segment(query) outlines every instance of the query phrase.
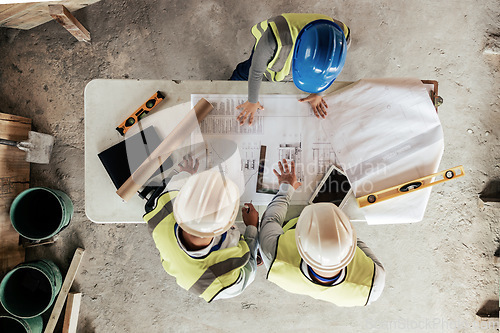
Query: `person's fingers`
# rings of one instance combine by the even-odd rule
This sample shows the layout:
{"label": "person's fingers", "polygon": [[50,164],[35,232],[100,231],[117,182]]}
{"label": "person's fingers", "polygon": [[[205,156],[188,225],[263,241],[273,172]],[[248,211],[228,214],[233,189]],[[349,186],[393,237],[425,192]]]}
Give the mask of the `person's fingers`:
{"label": "person's fingers", "polygon": [[294,174],[295,174],[295,163],[292,159],[291,164],[291,173]]}
{"label": "person's fingers", "polygon": [[323,105],[321,104],[319,104],[318,108],[320,111],[320,115],[321,113],[322,118],[325,118],[326,114],[326,111]]}
{"label": "person's fingers", "polygon": [[282,175],[284,173],[284,169],[282,164],[279,160],[278,165],[281,172]]}
{"label": "person's fingers", "polygon": [[237,106],[236,105],[236,109],[240,109],[240,108],[244,107],[245,103],[242,104]]}
{"label": "person's fingers", "polygon": [[249,124],[252,125],[254,118],[254,113],[251,113],[249,117]]}
{"label": "person's fingers", "polygon": [[280,163],[282,162],[278,162],[278,166],[280,169],[282,176],[285,172],[285,170],[283,168],[283,164]]}
{"label": "person's fingers", "polygon": [[240,125],[243,125],[245,122],[248,116],[248,111],[244,111],[244,113],[240,119],[239,121]]}
{"label": "person's fingers", "polygon": [[187,159],[190,165],[193,165],[193,159],[191,155],[188,155]]}
{"label": "person's fingers", "polygon": [[262,110],[264,110],[264,108],[260,103],[259,101],[258,104],[258,108]]}
{"label": "person's fingers", "polygon": [[274,174],[279,178],[281,176],[274,168],[273,170]]}
{"label": "person's fingers", "polygon": [[243,116],[244,116],[247,111],[245,109],[241,111],[237,117],[237,120],[240,121]]}
{"label": "person's fingers", "polygon": [[297,101],[301,102],[304,102],[306,99],[307,98],[302,98]]}
{"label": "person's fingers", "polygon": [[297,188],[301,186],[303,184],[301,182],[297,182]]}
{"label": "person's fingers", "polygon": [[328,106],[325,100],[322,98],[321,101],[323,105],[327,108],[328,108]]}
{"label": "person's fingers", "polygon": [[252,203],[246,203],[246,204],[251,210],[254,209],[255,211],[255,208]]}
{"label": "person's fingers", "polygon": [[199,166],[199,162],[198,158],[196,158],[194,167],[193,168],[195,172],[198,170]]}
{"label": "person's fingers", "polygon": [[321,118],[321,117],[318,112],[316,108],[317,107],[312,106],[313,111],[315,115],[317,118]]}
{"label": "person's fingers", "polygon": [[287,162],[284,158],[283,161],[283,162],[285,173],[289,173],[289,167]]}

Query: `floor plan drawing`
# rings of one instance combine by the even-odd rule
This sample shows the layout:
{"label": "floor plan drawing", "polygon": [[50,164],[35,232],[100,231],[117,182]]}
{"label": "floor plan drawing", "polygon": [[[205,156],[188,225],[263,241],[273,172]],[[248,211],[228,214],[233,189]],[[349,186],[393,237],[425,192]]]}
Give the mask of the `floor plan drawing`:
{"label": "floor plan drawing", "polygon": [[[315,117],[309,105],[298,101],[302,96],[296,95],[261,95],[260,100],[265,109],[258,111],[251,126],[247,124],[240,126],[236,118],[240,111],[235,108],[246,101],[247,95],[210,95],[192,94],[190,102],[195,103],[201,98],[205,98],[214,106],[214,110],[208,115],[200,125],[200,132],[192,134],[198,141],[200,134],[205,140],[213,138],[222,138],[234,141],[238,148],[241,160],[241,170],[243,174],[245,186],[241,199],[243,203],[251,200],[257,204],[267,204],[279,188],[278,180],[272,169],[279,170],[278,162],[284,159],[288,162],[295,161],[297,179],[303,184],[295,193],[292,199],[292,204],[305,204],[330,165],[335,162],[335,155],[332,148],[320,126],[321,119]],[[257,191],[259,167],[259,162],[262,162],[261,181],[264,191]],[[266,147],[264,160],[260,161],[262,147]]]}

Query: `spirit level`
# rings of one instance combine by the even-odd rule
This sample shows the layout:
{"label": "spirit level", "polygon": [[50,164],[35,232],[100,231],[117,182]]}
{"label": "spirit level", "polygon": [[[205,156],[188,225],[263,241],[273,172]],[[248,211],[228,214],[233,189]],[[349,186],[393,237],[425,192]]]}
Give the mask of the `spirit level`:
{"label": "spirit level", "polygon": [[422,189],[456,178],[466,175],[462,166],[459,166],[420,178],[373,193],[357,198],[356,197],[359,207],[364,207],[372,204],[390,199],[407,193]]}
{"label": "spirit level", "polygon": [[162,101],[166,97],[159,91],[158,91],[151,97],[133,113],[123,122],[119,125],[116,129],[122,136],[136,123]]}

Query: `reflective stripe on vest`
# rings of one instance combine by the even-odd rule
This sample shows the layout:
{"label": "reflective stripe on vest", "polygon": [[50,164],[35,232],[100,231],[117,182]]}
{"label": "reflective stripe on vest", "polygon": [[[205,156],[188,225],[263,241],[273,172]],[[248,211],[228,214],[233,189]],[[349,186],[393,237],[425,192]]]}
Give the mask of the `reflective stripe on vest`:
{"label": "reflective stripe on vest", "polygon": [[292,293],[307,295],[314,298],[330,302],[340,306],[361,306],[366,305],[371,291],[375,270],[374,262],[365,255],[363,251],[357,248],[353,259],[346,268],[346,275],[344,280],[339,284],[332,286],[324,286],[314,283],[308,279],[300,269],[302,260],[296,246],[295,237],[295,229],[290,229],[278,238],[278,242],[276,256],[268,273],[268,279],[282,288]]}
{"label": "reflective stripe on vest", "polygon": [[295,42],[299,33],[305,25],[313,21],[321,19],[329,20],[335,22],[343,31],[347,40],[349,37],[349,29],[345,24],[328,16],[319,14],[283,14],[261,22],[252,27],[251,31],[256,40],[254,48],[266,30],[271,27],[273,33],[277,43],[277,47],[273,59],[269,62],[267,70],[264,74],[269,81],[284,81],[291,79],[291,66]]}
{"label": "reflective stripe on vest", "polygon": [[209,302],[221,291],[237,282],[240,275],[240,268],[247,264],[250,257],[250,252],[247,244],[242,236],[237,246],[210,252],[207,256],[200,258],[192,258],[183,250],[178,246],[175,230],[176,221],[172,212],[168,213],[168,209],[163,209],[170,204],[172,200],[178,194],[175,192],[168,192],[159,197],[156,207],[149,213],[144,216],[144,220],[150,224],[160,220],[154,228],[152,235],[156,245],[160,253],[163,267],[168,274],[175,277],[177,284],[183,288],[201,297]]}

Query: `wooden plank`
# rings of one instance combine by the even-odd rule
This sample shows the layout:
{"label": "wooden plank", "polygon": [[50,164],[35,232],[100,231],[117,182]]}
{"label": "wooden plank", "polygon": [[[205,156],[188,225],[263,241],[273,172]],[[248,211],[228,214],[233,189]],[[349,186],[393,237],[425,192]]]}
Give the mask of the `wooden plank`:
{"label": "wooden plank", "polygon": [[24,12],[29,11],[29,9],[33,7],[33,3],[29,3],[27,4],[5,5],[0,5],[0,24],[1,24],[6,20],[12,17],[21,16]]}
{"label": "wooden plank", "polygon": [[0,22],[1,25],[7,27],[27,30],[34,27],[52,20],[52,19],[48,13],[48,3],[32,3],[31,6]]}
{"label": "wooden plank", "polygon": [[63,327],[62,333],[76,333],[80,307],[82,295],[81,293],[69,293],[68,298],[66,303],[66,307]]}
{"label": "wooden plank", "polygon": [[83,258],[85,250],[81,248],[77,248],[74,255],[60,291],[54,306],[48,322],[46,327],[43,333],[53,333],[64,305],[65,301],[70,289],[73,282],[75,278],[79,267]]}
{"label": "wooden plank", "polygon": [[91,0],[87,1],[81,0],[62,0],[64,1],[34,2],[34,3],[10,5],[0,5],[0,26],[27,30],[50,21],[53,20],[49,13],[49,5],[64,5],[70,12],[74,12],[91,4],[98,2],[99,0]]}
{"label": "wooden plank", "polygon": [[28,30],[32,28],[35,24],[39,25],[46,22],[50,21],[52,18],[48,19],[47,16],[42,16],[38,15],[33,12],[23,12],[22,15],[9,18],[2,23],[2,27],[14,28],[24,30]]}
{"label": "wooden plank", "polygon": [[11,9],[13,7],[17,5],[15,4],[4,4],[0,5],[0,15],[6,11]]}
{"label": "wooden plank", "polygon": [[[29,187],[30,169],[29,163],[25,161],[26,153],[15,147],[0,145],[0,253],[0,274],[5,273],[16,265],[25,260],[25,251],[23,247],[19,245],[19,235],[12,226],[9,214],[11,203],[18,194]],[[1,113],[0,114],[0,137],[6,139],[18,141],[27,139],[29,130],[31,129],[31,120],[27,118]]]}
{"label": "wooden plank", "polygon": [[90,34],[82,24],[69,12],[67,8],[62,5],[49,5],[49,14],[79,41],[90,42]]}

